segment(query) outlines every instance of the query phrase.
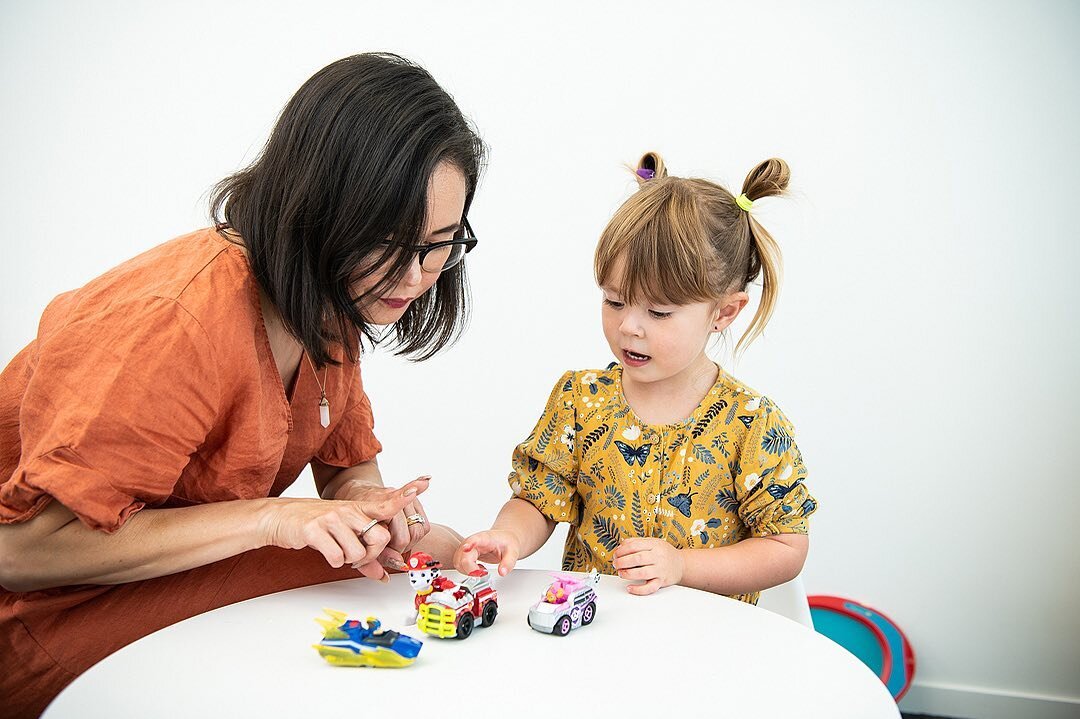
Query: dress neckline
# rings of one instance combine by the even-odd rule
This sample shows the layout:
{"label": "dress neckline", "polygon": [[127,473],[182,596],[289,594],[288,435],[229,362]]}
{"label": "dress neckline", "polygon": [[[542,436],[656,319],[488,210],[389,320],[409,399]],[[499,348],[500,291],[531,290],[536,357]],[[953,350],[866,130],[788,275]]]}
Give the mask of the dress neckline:
{"label": "dress neckline", "polygon": [[626,398],[623,388],[622,377],[623,368],[621,363],[615,362],[609,368],[614,375],[616,401],[627,409],[635,424],[639,425],[643,431],[650,430],[664,434],[685,429],[694,425],[711,404],[710,397],[715,396],[723,383],[726,374],[722,367],[714,362],[718,371],[716,379],[690,415],[682,420],[664,424],[654,424],[644,421],[637,413]]}

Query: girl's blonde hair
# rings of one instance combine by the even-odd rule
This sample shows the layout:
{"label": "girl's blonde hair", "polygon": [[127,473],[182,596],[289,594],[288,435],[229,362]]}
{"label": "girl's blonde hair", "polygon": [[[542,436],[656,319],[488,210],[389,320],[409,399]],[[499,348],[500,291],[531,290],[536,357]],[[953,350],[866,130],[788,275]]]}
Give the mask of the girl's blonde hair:
{"label": "girl's blonde hair", "polygon": [[[736,354],[762,333],[777,303],[782,270],[780,249],[774,239],[726,189],[708,180],[668,176],[664,162],[656,152],[645,153],[635,169],[640,189],[618,209],[602,234],[596,250],[594,267],[597,284],[617,288],[623,300],[632,304],[640,298],[658,304],[682,304],[717,300],[731,292],[742,291],[761,274],[762,288],[760,304],[750,324],[737,343]],[[786,192],[791,172],[785,162],[774,157],[757,165],[745,178],[741,193],[750,201]],[[612,277],[617,260],[623,260],[620,277]]]}

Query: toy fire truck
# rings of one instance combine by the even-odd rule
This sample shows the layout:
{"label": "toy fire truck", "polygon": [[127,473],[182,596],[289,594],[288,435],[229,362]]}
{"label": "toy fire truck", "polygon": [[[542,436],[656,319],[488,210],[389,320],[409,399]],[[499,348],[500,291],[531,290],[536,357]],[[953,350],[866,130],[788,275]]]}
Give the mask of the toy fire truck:
{"label": "toy fire truck", "polygon": [[458,584],[441,575],[441,564],[424,552],[415,552],[408,558],[407,563],[410,584],[416,590],[415,605],[417,612],[416,622],[419,629],[425,633],[442,638],[467,639],[471,634],[477,621],[484,627],[493,625],[498,613],[497,594],[491,583],[488,572],[482,568],[470,574],[468,578]]}

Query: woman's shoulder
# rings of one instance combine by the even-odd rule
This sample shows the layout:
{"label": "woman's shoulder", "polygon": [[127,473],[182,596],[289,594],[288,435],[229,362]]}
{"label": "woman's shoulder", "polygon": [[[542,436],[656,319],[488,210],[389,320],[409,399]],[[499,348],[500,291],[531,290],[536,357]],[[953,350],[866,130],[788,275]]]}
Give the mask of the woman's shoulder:
{"label": "woman's shoulder", "polygon": [[[163,334],[184,329],[162,318],[170,314],[186,316],[211,334],[220,324],[220,315],[236,312],[238,307],[251,306],[257,309],[257,295],[242,251],[229,243],[210,227],[181,236],[150,249],[118,265],[79,288],[58,296],[48,306],[42,316],[37,341],[46,341],[52,333],[79,324],[92,333],[95,327],[107,327],[112,325],[137,326]],[[238,303],[236,293],[251,295]]]}

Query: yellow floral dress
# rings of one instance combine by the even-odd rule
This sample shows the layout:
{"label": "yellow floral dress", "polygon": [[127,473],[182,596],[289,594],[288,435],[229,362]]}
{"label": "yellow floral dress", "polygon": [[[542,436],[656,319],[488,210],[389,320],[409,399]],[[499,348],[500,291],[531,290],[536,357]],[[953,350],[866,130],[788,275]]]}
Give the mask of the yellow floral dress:
{"label": "yellow floral dress", "polygon": [[[793,427],[776,405],[721,370],[716,382],[689,419],[669,425],[647,425],[639,419],[625,400],[621,386],[621,366],[614,362],[608,369],[565,373],[553,388],[543,415],[528,438],[515,448],[509,481],[514,495],[531,503],[550,520],[571,523],[564,551],[563,570],[571,571],[596,570],[613,575],[612,554],[623,537],[661,537],[677,548],[710,548],[733,544],[745,538],[808,531],[807,518],[817,507],[803,482],[807,471],[793,437]],[[758,600],[757,592],[733,597],[753,604]]]}

